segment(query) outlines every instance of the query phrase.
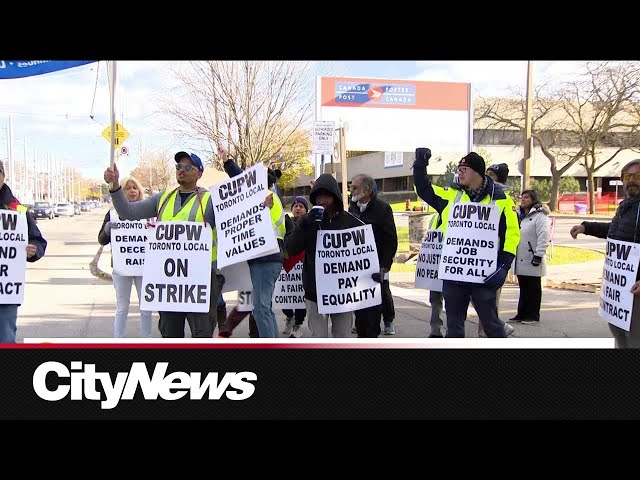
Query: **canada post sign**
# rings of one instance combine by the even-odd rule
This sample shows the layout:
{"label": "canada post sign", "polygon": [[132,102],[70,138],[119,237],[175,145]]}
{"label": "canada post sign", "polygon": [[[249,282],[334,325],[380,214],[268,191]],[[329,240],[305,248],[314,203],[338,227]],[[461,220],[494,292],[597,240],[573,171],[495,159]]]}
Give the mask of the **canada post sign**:
{"label": "canada post sign", "polygon": [[416,105],[416,86],[411,84],[395,84],[391,83],[381,84],[353,82],[336,82],[335,91],[335,104],[361,104],[412,105]]}

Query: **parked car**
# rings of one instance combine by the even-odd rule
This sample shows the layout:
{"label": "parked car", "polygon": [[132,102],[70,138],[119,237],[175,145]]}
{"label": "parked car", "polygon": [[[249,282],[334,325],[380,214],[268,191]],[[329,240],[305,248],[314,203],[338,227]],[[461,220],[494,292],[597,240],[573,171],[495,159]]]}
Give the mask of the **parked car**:
{"label": "parked car", "polygon": [[83,211],[89,211],[92,209],[92,205],[88,201],[84,201],[80,204],[82,212]]}
{"label": "parked car", "polygon": [[73,204],[74,210],[74,214],[79,215],[81,215],[81,205],[77,203],[75,203]]}
{"label": "parked car", "polygon": [[34,218],[45,218],[52,219],[55,217],[54,206],[49,202],[36,202],[30,210],[30,212]]}
{"label": "parked car", "polygon": [[61,203],[57,203],[54,210],[55,216],[68,216],[72,217],[75,215],[74,210],[74,208],[72,204],[67,202],[59,202]]}

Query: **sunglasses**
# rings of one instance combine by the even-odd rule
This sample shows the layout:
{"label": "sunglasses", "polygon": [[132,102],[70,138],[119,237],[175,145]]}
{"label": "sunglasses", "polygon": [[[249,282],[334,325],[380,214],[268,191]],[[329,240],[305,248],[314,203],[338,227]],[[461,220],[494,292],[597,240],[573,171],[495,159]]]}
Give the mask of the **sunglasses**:
{"label": "sunglasses", "polygon": [[638,173],[626,173],[622,174],[622,177],[623,181],[628,181],[632,179],[636,181],[640,181],[640,172],[636,172]]}
{"label": "sunglasses", "polygon": [[192,171],[191,170],[196,168],[195,166],[188,164],[184,165],[180,164],[176,164],[176,170],[179,171],[183,168],[188,172]]}

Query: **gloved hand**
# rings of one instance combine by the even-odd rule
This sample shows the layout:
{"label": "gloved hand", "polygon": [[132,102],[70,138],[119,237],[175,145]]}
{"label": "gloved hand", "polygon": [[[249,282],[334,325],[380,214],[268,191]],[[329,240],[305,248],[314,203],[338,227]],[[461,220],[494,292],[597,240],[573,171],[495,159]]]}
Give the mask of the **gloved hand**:
{"label": "gloved hand", "polygon": [[504,266],[500,265],[497,270],[490,275],[486,277],[484,282],[484,286],[491,289],[496,290],[503,286],[507,276],[509,268],[505,268]]}
{"label": "gloved hand", "polygon": [[313,207],[312,207],[310,211],[309,212],[310,217],[315,221],[317,222],[321,222],[323,218],[324,212],[324,207],[317,205]]}
{"label": "gloved hand", "polygon": [[303,215],[298,221],[298,225],[303,229],[313,228],[317,228],[321,222],[317,222],[311,214],[310,212],[308,213]]}
{"label": "gloved hand", "polygon": [[542,261],[542,259],[540,256],[534,255],[531,261],[531,264],[536,267],[540,265]]}
{"label": "gloved hand", "polygon": [[380,272],[376,272],[371,275],[371,276],[374,281],[378,283],[382,283],[384,276],[384,274]]}
{"label": "gloved hand", "polygon": [[428,166],[431,155],[431,150],[428,148],[420,147],[415,149],[415,159],[413,167],[424,167]]}
{"label": "gloved hand", "polygon": [[505,251],[498,252],[497,270],[487,277],[484,282],[485,286],[496,290],[502,286],[506,279],[508,272],[515,257],[513,254]]}
{"label": "gloved hand", "polygon": [[114,222],[110,221],[106,223],[104,227],[104,232],[106,235],[110,235],[111,234],[111,230],[112,228],[116,228],[117,222]]}

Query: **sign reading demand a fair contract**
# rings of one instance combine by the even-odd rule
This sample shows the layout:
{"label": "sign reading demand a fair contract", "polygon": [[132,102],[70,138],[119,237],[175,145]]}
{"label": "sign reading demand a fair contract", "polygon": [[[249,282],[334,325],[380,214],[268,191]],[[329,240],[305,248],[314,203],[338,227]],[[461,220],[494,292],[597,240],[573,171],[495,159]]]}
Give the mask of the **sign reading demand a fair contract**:
{"label": "sign reading demand a fair contract", "polygon": [[13,211],[3,210],[0,214],[0,304],[23,304],[26,270],[26,247],[28,243],[28,231],[26,215]]}
{"label": "sign reading demand a fair contract", "polygon": [[599,311],[599,315],[608,322],[628,332],[630,328],[634,297],[630,290],[637,278],[640,259],[640,248],[638,244],[629,242],[607,238],[606,254],[602,278]]}
{"label": "sign reading demand a fair contract", "polygon": [[217,264],[219,268],[266,255],[280,251],[271,222],[270,211],[263,203],[270,192],[267,187],[267,167],[260,163],[247,169],[241,174],[211,186],[210,190],[215,217],[217,232]]}

